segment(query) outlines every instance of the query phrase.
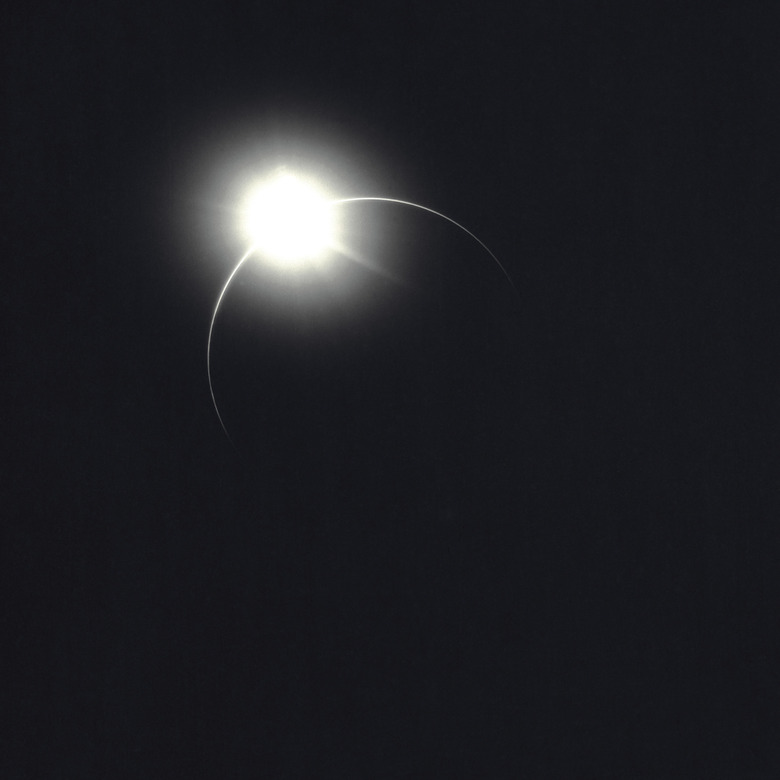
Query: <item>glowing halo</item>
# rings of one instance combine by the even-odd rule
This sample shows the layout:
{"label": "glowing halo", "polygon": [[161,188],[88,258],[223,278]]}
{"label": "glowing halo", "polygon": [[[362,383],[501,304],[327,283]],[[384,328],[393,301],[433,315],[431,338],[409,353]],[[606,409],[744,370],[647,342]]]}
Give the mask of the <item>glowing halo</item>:
{"label": "glowing halo", "polygon": [[[429,207],[408,201],[388,197],[370,196],[355,197],[334,199],[327,202],[331,206],[357,202],[384,202],[407,206],[427,212],[443,219],[450,223],[465,233],[485,250],[493,260],[506,278],[515,294],[517,290],[511,277],[505,267],[483,241],[464,226],[448,216]],[[207,374],[209,389],[212,401],[217,417],[224,432],[229,441],[233,443],[218,407],[211,372],[211,348],[215,324],[223,300],[234,278],[250,257],[258,251],[258,246],[252,245],[240,259],[228,277],[219,294],[212,315],[208,332],[206,356]]]}
{"label": "glowing halo", "polygon": [[248,238],[265,260],[272,262],[287,270],[321,257],[332,245],[335,239],[336,225],[332,210],[333,202],[313,184],[287,172],[283,171],[251,190],[242,208],[243,228]]}

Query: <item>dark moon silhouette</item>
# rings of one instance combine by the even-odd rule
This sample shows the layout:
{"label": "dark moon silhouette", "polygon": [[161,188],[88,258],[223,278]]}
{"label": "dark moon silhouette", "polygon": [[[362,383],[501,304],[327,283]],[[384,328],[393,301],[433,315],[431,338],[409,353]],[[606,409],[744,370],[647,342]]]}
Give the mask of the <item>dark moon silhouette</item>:
{"label": "dark moon silhouette", "polygon": [[221,415],[234,443],[259,476],[297,490],[322,492],[405,491],[456,473],[458,461],[490,455],[490,430],[499,424],[507,393],[519,298],[501,268],[478,241],[440,216],[399,203],[362,201],[341,204],[345,255],[336,257],[329,272],[280,276],[251,261],[239,270],[223,301],[215,325],[212,344],[212,377]]}

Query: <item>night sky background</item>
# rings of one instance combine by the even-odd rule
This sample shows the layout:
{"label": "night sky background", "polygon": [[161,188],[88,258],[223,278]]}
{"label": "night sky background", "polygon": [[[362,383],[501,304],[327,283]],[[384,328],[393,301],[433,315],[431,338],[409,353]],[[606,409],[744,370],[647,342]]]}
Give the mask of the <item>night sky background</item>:
{"label": "night sky background", "polygon": [[[3,17],[3,333],[2,710],[0,776],[7,778],[353,777],[358,778],[775,778],[780,772],[780,690],[777,343],[778,18],[767,3],[733,3],[731,10],[684,11],[675,3],[438,3],[193,2],[139,2],[13,4]],[[429,218],[412,231],[427,274],[412,305],[383,319],[385,329],[343,325],[358,343],[291,335],[258,353],[236,307],[224,314],[219,385],[241,442],[232,448],[213,413],[205,369],[206,334],[216,296],[242,250],[239,239],[215,228],[208,188],[235,147],[262,149],[265,128],[279,125],[355,148],[355,166],[378,171],[375,193],[422,202],[463,222],[490,246],[515,280],[516,296],[480,249]]]}

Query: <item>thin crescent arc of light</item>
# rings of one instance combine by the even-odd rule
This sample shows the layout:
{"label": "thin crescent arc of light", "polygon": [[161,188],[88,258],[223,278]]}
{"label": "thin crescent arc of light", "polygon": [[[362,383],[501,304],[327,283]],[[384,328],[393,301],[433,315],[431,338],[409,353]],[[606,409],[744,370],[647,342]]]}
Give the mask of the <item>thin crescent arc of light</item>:
{"label": "thin crescent arc of light", "polygon": [[[486,244],[472,232],[458,222],[444,214],[428,207],[408,201],[388,197],[370,196],[333,199],[331,205],[337,205],[354,202],[380,202],[393,203],[419,209],[428,212],[445,220],[464,232],[479,244],[491,257],[503,274],[516,294],[517,290],[511,277],[506,269],[495,254],[488,248]],[[206,356],[208,385],[213,405],[220,424],[228,440],[233,443],[219,409],[214,390],[211,372],[211,347],[216,320],[223,300],[233,280],[241,268],[257,249],[252,245],[240,259],[228,277],[220,292],[212,315],[208,332]]]}
{"label": "thin crescent arc of light", "polygon": [[217,316],[226,293],[232,281],[240,269],[249,258],[255,251],[254,245],[243,255],[228,277],[219,294],[212,316],[208,332],[206,358],[209,389],[213,405],[219,421],[222,428],[229,441],[233,444],[232,440],[224,422],[218,407],[214,390],[211,372],[211,360],[210,356],[213,332]]}
{"label": "thin crescent arc of light", "polygon": [[425,211],[441,218],[452,224],[467,234],[474,240],[489,254],[506,278],[516,295],[517,291],[512,278],[504,266],[497,257],[482,240],[460,223],[448,216],[429,207],[418,204],[412,202],[394,198],[373,196],[363,196],[361,197],[342,198],[331,201],[331,203],[336,205],[344,203],[369,201],[393,203],[412,207]]}

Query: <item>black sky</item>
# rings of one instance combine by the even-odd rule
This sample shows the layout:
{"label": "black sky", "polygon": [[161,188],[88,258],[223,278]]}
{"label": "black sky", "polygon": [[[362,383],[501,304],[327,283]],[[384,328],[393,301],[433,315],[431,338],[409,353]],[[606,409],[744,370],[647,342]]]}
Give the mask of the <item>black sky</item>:
{"label": "black sky", "polygon": [[[522,3],[499,10],[469,3],[251,4],[200,1],[177,8],[167,3],[46,4],[7,12],[4,53],[3,159],[5,359],[3,563],[4,709],[0,771],[3,778],[353,777],[770,778],[780,770],[778,676],[776,289],[778,62],[774,51],[778,20],[763,4],[735,4],[731,11],[682,12],[675,3]],[[269,126],[355,147],[356,166],[368,161],[389,195],[417,200],[461,220],[494,250],[516,282],[516,298],[479,248],[428,222],[418,228],[432,269],[423,297],[383,321],[394,327],[362,331],[353,353],[290,337],[266,358],[245,340],[237,308],[223,330],[225,399],[247,437],[236,451],[213,413],[205,371],[205,341],[213,304],[237,250],[235,239],[210,228],[218,162],[270,143]],[[439,273],[454,257],[461,275]]]}

